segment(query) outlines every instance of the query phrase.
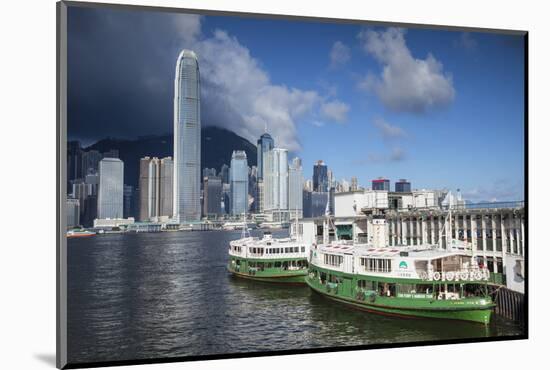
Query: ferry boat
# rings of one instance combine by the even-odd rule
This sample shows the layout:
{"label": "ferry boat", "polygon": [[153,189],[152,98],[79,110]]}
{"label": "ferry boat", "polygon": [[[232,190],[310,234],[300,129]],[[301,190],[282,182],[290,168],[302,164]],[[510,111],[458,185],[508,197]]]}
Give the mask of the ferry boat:
{"label": "ferry boat", "polygon": [[368,244],[354,244],[348,241],[337,241],[312,247],[308,275],[305,281],[313,290],[331,299],[371,312],[400,316],[463,320],[486,324],[490,322],[491,314],[495,305],[488,293],[487,284],[490,274],[487,269],[478,265],[466,248],[457,246],[456,240],[448,243],[450,249],[444,249],[437,245],[388,247],[382,244],[384,237],[379,236],[385,232],[385,218],[373,218],[374,241]]}
{"label": "ferry boat", "polygon": [[69,230],[68,232],[67,230],[66,237],[69,238],[74,238],[89,237],[94,236],[97,234],[96,233],[91,231],[85,230]]}
{"label": "ferry boat", "polygon": [[248,234],[248,230],[245,226],[241,238],[230,242],[229,249],[229,260],[228,269],[232,274],[236,276],[260,281],[286,283],[304,284],[308,269],[308,257],[310,249],[308,245],[296,236],[284,238],[274,238],[270,232],[264,232],[263,238],[252,237]]}

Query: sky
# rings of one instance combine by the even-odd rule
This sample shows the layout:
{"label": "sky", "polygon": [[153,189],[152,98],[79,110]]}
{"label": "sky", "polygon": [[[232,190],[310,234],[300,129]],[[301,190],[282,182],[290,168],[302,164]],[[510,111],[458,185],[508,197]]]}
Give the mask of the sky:
{"label": "sky", "polygon": [[338,181],[356,176],[362,186],[369,187],[372,179],[384,176],[394,182],[403,177],[411,181],[413,189],[460,189],[464,198],[474,201],[524,200],[524,42],[520,35],[387,27],[299,20],[261,19],[231,16],[204,16],[146,11],[81,8],[70,6],[68,13],[68,137],[89,144],[106,137],[133,138],[139,136],[172,133],[175,63],[181,49],[192,49],[198,55],[201,78],[201,124],[228,128],[254,143],[266,128],[275,139],[275,146],[288,149],[291,155],[302,158],[305,178],[311,178],[314,161],[324,160]]}

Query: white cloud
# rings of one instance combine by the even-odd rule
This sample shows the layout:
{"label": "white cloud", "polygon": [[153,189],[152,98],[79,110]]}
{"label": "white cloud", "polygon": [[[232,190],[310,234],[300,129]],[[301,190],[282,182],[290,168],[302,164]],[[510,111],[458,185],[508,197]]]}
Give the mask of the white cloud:
{"label": "white cloud", "polygon": [[321,107],[321,112],[324,117],[333,121],[340,123],[344,123],[347,119],[347,115],[350,109],[349,105],[338,100],[334,100],[326,103],[323,103]]}
{"label": "white cloud", "polygon": [[[263,69],[259,61],[252,56],[249,49],[223,30],[216,30],[211,37],[204,37],[200,31],[200,20],[191,19],[191,25],[179,26],[180,22],[188,22],[189,18],[177,18],[177,29],[182,31],[182,45],[191,48],[198,54],[201,77],[201,87],[204,104],[201,112],[203,123],[225,127],[253,142],[263,133],[266,123],[270,134],[275,138],[275,145],[294,151],[300,150],[301,146],[297,136],[296,126],[298,121],[304,118],[321,115],[332,121],[341,122],[345,119],[349,106],[336,100],[329,102],[315,90],[303,90],[283,85],[272,84],[269,74]],[[187,35],[194,35],[191,41]]]}
{"label": "white cloud", "polygon": [[402,138],[407,136],[406,132],[401,128],[397,126],[392,125],[381,118],[375,118],[373,121],[374,126],[378,128],[383,138],[388,140]]}
{"label": "white cloud", "polygon": [[348,62],[351,57],[351,55],[349,47],[340,41],[336,41],[333,45],[329,54],[330,60],[330,64],[331,68],[336,68]]}
{"label": "white cloud", "polygon": [[373,92],[378,96],[385,106],[394,111],[420,113],[447,106],[454,100],[455,92],[451,75],[443,72],[443,65],[430,54],[424,59],[416,59],[412,55],[406,44],[404,36],[405,30],[396,28],[389,28],[385,31],[381,32],[369,30],[363,30],[359,33],[358,37],[364,50],[378,61],[384,67],[380,76],[369,73],[359,84],[360,88]]}

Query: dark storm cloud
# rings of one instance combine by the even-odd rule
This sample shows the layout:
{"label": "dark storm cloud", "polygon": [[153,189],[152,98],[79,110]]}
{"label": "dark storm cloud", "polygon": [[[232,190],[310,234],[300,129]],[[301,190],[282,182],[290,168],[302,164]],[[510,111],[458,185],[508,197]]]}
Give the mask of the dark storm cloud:
{"label": "dark storm cloud", "polygon": [[218,126],[227,128],[252,142],[263,133],[265,124],[279,145],[293,151],[300,149],[296,126],[299,119],[322,117],[332,122],[345,122],[349,108],[347,104],[313,90],[302,90],[290,86],[272,84],[268,74],[246,46],[242,45],[236,37],[221,28],[202,33],[200,16],[193,15],[81,8],[71,8],[69,14],[69,137],[88,142],[107,136],[118,137],[135,137],[141,135],[171,133],[173,122],[173,97],[175,64],[180,50],[186,48],[194,50],[198,56],[201,76],[201,121],[203,126]]}
{"label": "dark storm cloud", "polygon": [[172,132],[173,114],[173,79],[176,59],[180,50],[187,46],[180,36],[173,32],[172,19],[175,15],[156,13],[144,13],[129,11],[101,10],[69,7],[68,56],[68,129],[70,137],[88,141],[106,136],[121,137],[134,137],[140,135],[168,133]]}

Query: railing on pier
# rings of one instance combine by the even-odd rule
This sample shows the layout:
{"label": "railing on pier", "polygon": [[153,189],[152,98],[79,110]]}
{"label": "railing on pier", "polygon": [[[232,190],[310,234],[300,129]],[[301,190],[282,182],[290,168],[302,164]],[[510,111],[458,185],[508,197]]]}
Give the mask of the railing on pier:
{"label": "railing on pier", "polygon": [[495,313],[506,318],[520,322],[524,322],[525,316],[525,299],[524,294],[514,291],[504,287],[500,287],[494,291],[494,301],[496,304]]}

